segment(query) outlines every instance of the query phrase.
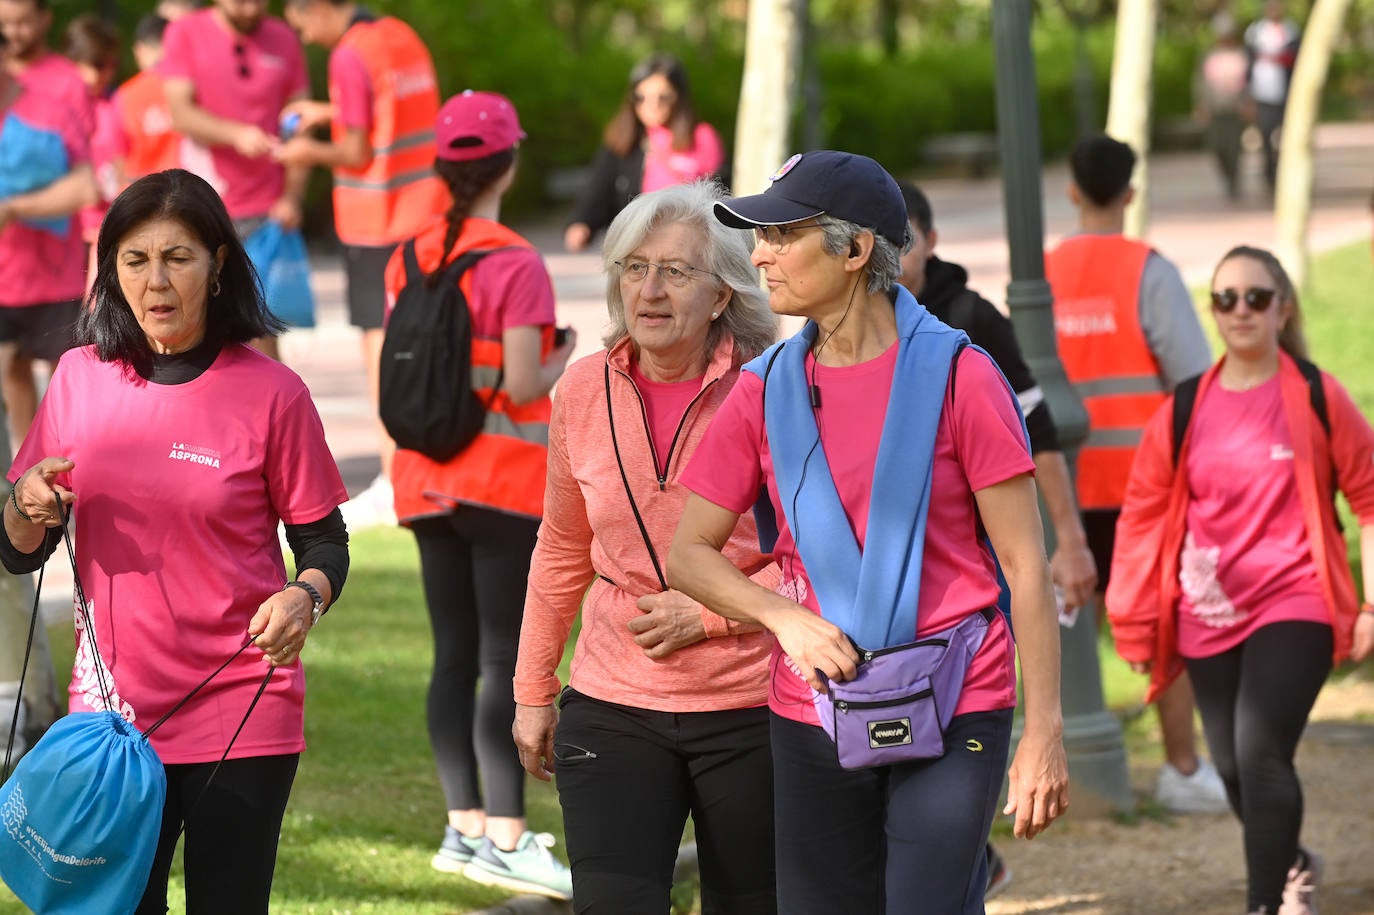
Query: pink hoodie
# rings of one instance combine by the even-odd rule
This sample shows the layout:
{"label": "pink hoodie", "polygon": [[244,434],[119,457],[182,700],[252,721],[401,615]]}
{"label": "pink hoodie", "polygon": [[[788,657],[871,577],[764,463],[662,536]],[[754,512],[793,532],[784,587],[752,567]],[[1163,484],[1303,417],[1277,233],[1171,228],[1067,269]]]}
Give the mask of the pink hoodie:
{"label": "pink hoodie", "polygon": [[[641,395],[631,379],[632,348],[627,338],[608,351],[577,360],[560,379],[551,419],[545,513],[531,567],[514,686],[516,703],[535,706],[551,705],[561,688],[556,672],[574,617],[582,609],[582,627],[571,666],[570,685],[584,694],[605,701],[666,712],[699,712],[751,707],[766,703],[768,658],[774,638],[755,626],[727,620],[701,607],[707,639],[652,661],[634,641],[626,623],[641,614],[636,599],[663,590],[631,509],[613,449],[607,407],[607,365],[616,437],[634,498],[662,565],[689,491],[677,482],[714,415],[739,376],[732,338],[721,341],[701,382],[701,392],[686,411],[661,486],[656,473]],[[765,588],[776,588],[780,575],[770,556],[760,552],[753,516],[744,515],[722,552]]]}

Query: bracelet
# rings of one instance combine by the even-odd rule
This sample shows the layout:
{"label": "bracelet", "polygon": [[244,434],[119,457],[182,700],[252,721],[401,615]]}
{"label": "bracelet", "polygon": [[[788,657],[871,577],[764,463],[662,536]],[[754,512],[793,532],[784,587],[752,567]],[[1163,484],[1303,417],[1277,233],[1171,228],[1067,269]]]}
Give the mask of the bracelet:
{"label": "bracelet", "polygon": [[317,625],[325,609],[323,598],[319,591],[310,583],[300,580],[293,580],[286,583],[282,590],[286,590],[293,587],[302,589],[310,596],[312,603],[311,628]]}
{"label": "bracelet", "polygon": [[11,488],[10,501],[18,515],[24,520],[33,524],[33,519],[22,509],[17,500],[17,483]]}

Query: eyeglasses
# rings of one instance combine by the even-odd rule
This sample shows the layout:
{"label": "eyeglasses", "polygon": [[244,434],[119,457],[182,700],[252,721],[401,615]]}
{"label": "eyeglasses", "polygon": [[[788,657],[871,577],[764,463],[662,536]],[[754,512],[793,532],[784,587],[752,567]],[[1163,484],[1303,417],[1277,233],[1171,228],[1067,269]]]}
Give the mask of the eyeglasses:
{"label": "eyeglasses", "polygon": [[245,45],[237,43],[234,46],[234,51],[238,65],[238,71],[240,78],[247,79],[252,75],[247,60],[247,49]]}
{"label": "eyeglasses", "polygon": [[784,253],[791,243],[788,235],[799,230],[813,228],[821,228],[820,224],[815,222],[780,225],[756,226],[754,230],[756,244],[765,244],[778,254]]}
{"label": "eyeglasses", "polygon": [[678,287],[685,287],[694,279],[696,274],[702,274],[719,278],[719,274],[686,264],[658,264],[644,261],[628,260],[621,260],[613,262],[622,272],[623,277],[635,284],[646,280],[651,268],[657,271],[659,276],[665,283]]}
{"label": "eyeglasses", "polygon": [[1212,307],[1219,312],[1225,314],[1232,312],[1243,299],[1250,311],[1259,313],[1267,310],[1277,295],[1277,290],[1269,288],[1255,287],[1246,289],[1242,292],[1230,287],[1211,293]]}
{"label": "eyeglasses", "polygon": [[649,94],[637,92],[633,94],[633,100],[636,105],[641,105],[650,100],[655,101],[662,105],[671,105],[675,103],[678,96],[674,93],[663,93]]}

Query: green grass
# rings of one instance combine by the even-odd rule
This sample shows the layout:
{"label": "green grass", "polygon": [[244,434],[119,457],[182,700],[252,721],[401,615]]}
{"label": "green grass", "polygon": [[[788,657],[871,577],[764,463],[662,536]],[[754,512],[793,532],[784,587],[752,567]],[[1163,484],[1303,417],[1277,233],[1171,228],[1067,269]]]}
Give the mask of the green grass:
{"label": "green grass", "polygon": [[[353,537],[353,567],[344,602],[327,616],[305,651],[309,682],[306,729],[310,749],[304,756],[284,824],[272,909],[286,915],[450,915],[496,904],[503,895],[457,878],[432,871],[427,864],[440,838],[445,815],[426,735],[424,701],[432,654],[413,541],[403,530],[362,531]],[[1374,413],[1374,337],[1365,332],[1363,310],[1374,279],[1368,244],[1358,243],[1315,259],[1304,305],[1313,359],[1340,378],[1367,413]],[[1141,709],[1144,681],[1116,657],[1106,636],[1098,642],[1106,704],[1122,719],[1132,764],[1157,765],[1160,757],[1154,715]],[[528,794],[530,826],[562,836],[561,818],[552,786],[530,779]],[[72,629],[67,625],[52,632],[58,670],[70,670]],[[0,915],[17,915],[25,910],[0,886]],[[173,875],[172,913],[182,913],[180,875]],[[1357,529],[1348,519],[1347,530],[1353,539]],[[1136,813],[1149,815],[1148,804]]]}
{"label": "green grass", "polygon": [[[373,529],[352,536],[352,569],[343,602],[326,617],[304,651],[308,680],[306,735],[309,747],[302,760],[284,822],[271,910],[288,915],[449,915],[498,904],[507,894],[431,870],[428,863],[441,837],[446,815],[429,747],[424,714],[425,695],[432,658],[431,639],[418,576],[418,559],[411,535],[398,529]],[[527,797],[530,828],[562,835],[561,816],[553,786],[530,778]],[[58,670],[70,671],[71,626],[58,626],[52,632]],[[172,913],[183,913],[181,875],[174,871],[170,900]],[[26,911],[7,890],[0,886],[0,915]]]}

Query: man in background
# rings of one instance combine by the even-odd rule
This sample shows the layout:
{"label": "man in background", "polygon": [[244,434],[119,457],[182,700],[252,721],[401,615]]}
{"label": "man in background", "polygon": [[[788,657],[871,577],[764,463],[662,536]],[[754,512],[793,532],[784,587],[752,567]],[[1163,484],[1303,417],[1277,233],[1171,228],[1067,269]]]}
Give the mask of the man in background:
{"label": "man in background", "polygon": [[152,173],[180,166],[182,137],[173,128],[163,79],[157,68],[162,57],[164,33],[168,25],[168,21],[156,14],[147,14],[139,20],[134,35],[133,53],[139,72],[120,86],[112,97],[120,125],[123,156],[123,180],[127,183]]}
{"label": "man in background", "polygon": [[[173,127],[190,141],[182,146],[182,166],[204,178],[220,195],[241,237],[248,237],[270,219],[287,229],[299,228],[308,168],[301,166],[284,167],[270,156],[278,145],[278,116],[287,103],[308,97],[309,83],[303,51],[293,31],[281,20],[267,15],[267,0],[215,0],[214,6],[185,15],[168,25],[164,39],[164,57],[160,65]],[[275,338],[262,338],[254,344],[274,358],[278,355]]]}
{"label": "man in background", "polygon": [[[1102,133],[1081,139],[1071,151],[1069,198],[1079,212],[1079,230],[1045,255],[1046,274],[1053,291],[1057,343],[1060,360],[1089,413],[1089,433],[1078,454],[1076,487],[1085,533],[1097,565],[1099,592],[1108,585],[1116,526],[1131,465],[1145,425],[1179,382],[1208,369],[1212,354],[1179,269],[1145,243],[1123,236],[1125,210],[1135,194],[1130,181],[1137,157],[1130,147]],[[1157,778],[1156,800],[1174,812],[1221,812],[1229,809],[1221,781],[1214,767],[1196,752],[1193,694],[1187,676],[1181,677],[1156,702],[1166,759]]]}
{"label": "man in background", "polygon": [[94,108],[77,65],[48,48],[47,39],[53,17],[46,0],[0,0],[0,34],[4,39],[5,96],[11,121],[0,139],[0,388],[8,415],[12,442],[16,447],[26,435],[39,403],[34,360],[54,364],[72,343],[72,332],[84,293],[86,256],[76,212],[97,201],[90,156],[90,138],[94,128]]}
{"label": "man in background", "polygon": [[[305,43],[329,49],[329,102],[299,101],[287,106],[285,114],[300,119],[296,134],[273,153],[277,161],[292,167],[324,166],[333,169],[333,211],[346,271],[349,321],[361,330],[364,357],[374,414],[377,406],[385,303],[384,272],[396,245],[417,235],[424,225],[451,205],[447,189],[431,170],[435,155],[434,126],[440,103],[437,79],[429,50],[411,27],[393,16],[376,17],[349,0],[286,0],[285,15]],[[395,447],[378,421],[377,430],[382,471],[372,484],[343,508],[351,527],[381,522],[395,523],[389,470]],[[329,140],[314,139],[308,132],[329,127]]]}
{"label": "man in background", "polygon": [[1296,24],[1285,17],[1282,0],[1266,0],[1263,18],[1251,24],[1245,32],[1245,45],[1251,59],[1249,90],[1255,105],[1255,122],[1261,136],[1264,155],[1266,180],[1271,193],[1276,185],[1278,153],[1278,136],[1282,126],[1290,82],[1300,42],[1300,32]]}

